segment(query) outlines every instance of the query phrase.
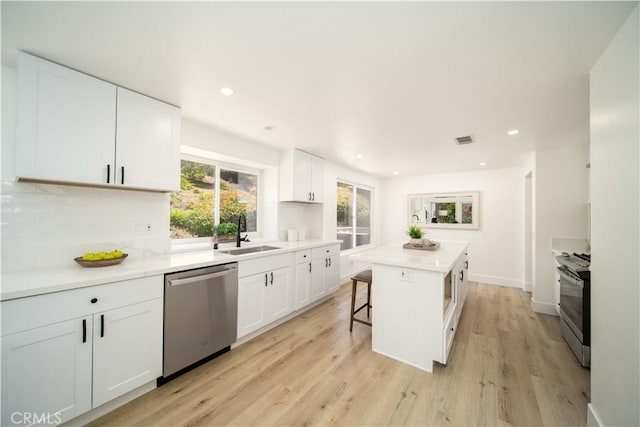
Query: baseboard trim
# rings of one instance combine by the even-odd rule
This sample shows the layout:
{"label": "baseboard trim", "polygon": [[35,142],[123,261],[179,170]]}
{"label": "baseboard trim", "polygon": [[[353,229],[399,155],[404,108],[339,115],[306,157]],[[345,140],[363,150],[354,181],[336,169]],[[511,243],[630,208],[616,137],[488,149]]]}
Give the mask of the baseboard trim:
{"label": "baseboard trim", "polygon": [[63,425],[66,427],[76,427],[83,426],[132,401],[156,388],[156,381],[155,379],[151,381],[102,405],[76,417],[70,420]]}
{"label": "baseboard trim", "polygon": [[603,427],[604,425],[597,414],[592,404],[593,403],[588,403],[587,425],[589,427]]}
{"label": "baseboard trim", "polygon": [[523,290],[526,292],[532,292],[533,290],[533,286],[531,282],[525,282],[524,285]]}
{"label": "baseboard trim", "polygon": [[546,303],[534,300],[536,299],[531,296],[531,307],[534,311],[538,313],[547,314],[551,315],[558,316],[558,314],[555,308],[555,304],[551,303]]}
{"label": "baseboard trim", "polygon": [[473,274],[469,274],[469,281],[479,282],[485,284],[505,286],[511,287],[522,288],[523,284],[521,280],[507,278],[494,276],[481,275]]}

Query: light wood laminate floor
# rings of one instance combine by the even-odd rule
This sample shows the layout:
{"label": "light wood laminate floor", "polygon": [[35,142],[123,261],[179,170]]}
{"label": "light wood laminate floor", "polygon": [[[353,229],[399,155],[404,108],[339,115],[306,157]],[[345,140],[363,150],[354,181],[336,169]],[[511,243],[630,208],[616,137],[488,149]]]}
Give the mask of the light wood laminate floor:
{"label": "light wood laminate floor", "polygon": [[530,295],[514,288],[478,284],[472,282],[447,366],[435,364],[432,375],[371,351],[371,328],[357,323],[349,334],[350,285],[344,286],[330,300],[95,421],[93,426],[163,426],[232,425],[246,426],[279,425],[293,426],[305,425],[447,425],[532,426],[585,425],[589,395],[589,371],[581,367],[562,338],[557,317],[533,313],[530,307]]}

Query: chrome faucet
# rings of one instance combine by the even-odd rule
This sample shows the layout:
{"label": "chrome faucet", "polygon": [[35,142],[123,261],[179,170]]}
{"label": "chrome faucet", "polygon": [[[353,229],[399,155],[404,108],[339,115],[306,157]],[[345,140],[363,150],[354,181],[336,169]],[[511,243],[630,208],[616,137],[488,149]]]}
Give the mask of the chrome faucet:
{"label": "chrome faucet", "polygon": [[243,231],[242,229],[244,226],[244,232],[247,229],[246,218],[244,214],[239,214],[238,218],[237,229],[237,234],[236,247],[241,247],[241,241],[248,241],[247,236],[243,238],[241,238],[241,232]]}

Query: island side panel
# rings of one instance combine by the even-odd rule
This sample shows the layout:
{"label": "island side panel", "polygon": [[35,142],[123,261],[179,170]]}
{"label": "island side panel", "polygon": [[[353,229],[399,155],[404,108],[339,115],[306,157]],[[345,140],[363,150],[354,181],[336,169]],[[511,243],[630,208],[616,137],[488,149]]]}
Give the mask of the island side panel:
{"label": "island side panel", "polygon": [[372,324],[372,349],[376,352],[432,373],[433,361],[441,359],[442,332],[443,273],[377,264],[373,264],[372,304],[373,308]]}

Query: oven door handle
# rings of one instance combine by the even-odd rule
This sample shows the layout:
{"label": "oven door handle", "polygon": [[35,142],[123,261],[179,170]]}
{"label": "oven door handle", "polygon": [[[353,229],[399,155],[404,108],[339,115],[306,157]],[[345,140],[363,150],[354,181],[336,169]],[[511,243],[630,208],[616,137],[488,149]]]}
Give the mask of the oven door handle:
{"label": "oven door handle", "polygon": [[583,288],[584,288],[584,282],[582,279],[578,279],[573,276],[566,268],[562,267],[557,267],[557,271],[559,272],[563,279],[568,281],[578,287]]}

